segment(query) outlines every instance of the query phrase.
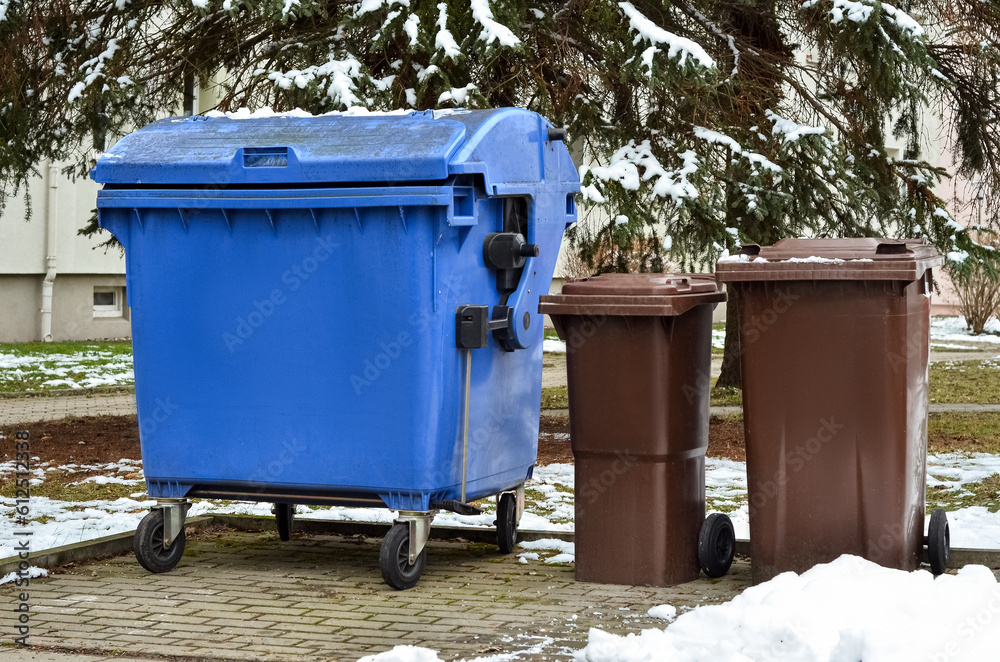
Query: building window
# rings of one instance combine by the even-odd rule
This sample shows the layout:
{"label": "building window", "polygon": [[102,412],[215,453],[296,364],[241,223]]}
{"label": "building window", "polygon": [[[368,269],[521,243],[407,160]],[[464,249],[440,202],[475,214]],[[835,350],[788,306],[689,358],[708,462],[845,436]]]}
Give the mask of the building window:
{"label": "building window", "polygon": [[93,294],[93,315],[95,318],[102,317],[123,317],[124,293],[124,288],[120,287],[95,287]]}

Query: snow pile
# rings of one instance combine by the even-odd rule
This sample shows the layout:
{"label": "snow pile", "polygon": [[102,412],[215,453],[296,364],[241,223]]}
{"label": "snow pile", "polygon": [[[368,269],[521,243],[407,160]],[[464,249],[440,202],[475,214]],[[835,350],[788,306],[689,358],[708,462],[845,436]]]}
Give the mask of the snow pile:
{"label": "snow pile", "polygon": [[699,660],[831,662],[896,662],[902,660],[960,660],[975,661],[995,659],[1000,643],[1000,588],[991,570],[981,566],[967,566],[954,575],[935,577],[925,571],[908,572],[887,569],[857,557],[844,556],[831,563],[817,566],[801,575],[785,573],[745,591],[727,604],[699,607],[678,617],[670,627],[621,636],[591,629],[587,647],[575,655],[576,662],[625,662],[655,660],[695,661]]}
{"label": "snow pile", "polygon": [[619,6],[629,19],[630,28],[637,33],[633,43],[637,44],[644,40],[651,44],[644,54],[642,59],[647,66],[651,66],[652,55],[659,51],[658,46],[664,44],[668,46],[667,54],[669,58],[679,57],[679,65],[683,67],[689,56],[703,67],[711,69],[715,67],[715,61],[701,46],[691,40],[669,32],[659,27],[640,12],[629,2],[619,2]]}
{"label": "snow pile", "polygon": [[357,662],[441,662],[441,661],[436,651],[430,649],[409,645],[397,645],[392,650],[377,654],[363,657]]}
{"label": "snow pile", "polygon": [[[442,662],[437,651],[417,646],[407,645],[397,645],[391,650],[361,658],[357,662]],[[539,656],[543,650],[555,643],[554,638],[541,636],[530,636],[518,634],[517,639],[537,640],[538,642],[528,648],[508,653],[501,653],[488,656],[469,659],[466,662],[507,662],[523,657]],[[504,642],[513,641],[512,637],[504,637]]]}

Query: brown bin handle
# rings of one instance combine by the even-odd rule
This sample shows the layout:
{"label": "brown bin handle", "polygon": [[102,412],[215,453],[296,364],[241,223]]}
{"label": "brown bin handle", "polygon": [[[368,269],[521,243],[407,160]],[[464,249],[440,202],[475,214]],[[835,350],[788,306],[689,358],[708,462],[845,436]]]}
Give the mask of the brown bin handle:
{"label": "brown bin handle", "polygon": [[876,247],[875,255],[893,255],[910,254],[913,252],[909,248],[906,243],[900,242],[880,242]]}

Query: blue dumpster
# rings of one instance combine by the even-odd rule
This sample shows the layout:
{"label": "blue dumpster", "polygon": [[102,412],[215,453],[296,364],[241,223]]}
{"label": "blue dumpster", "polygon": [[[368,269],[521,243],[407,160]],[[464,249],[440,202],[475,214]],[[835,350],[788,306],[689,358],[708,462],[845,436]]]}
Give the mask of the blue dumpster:
{"label": "blue dumpster", "polygon": [[533,112],[514,109],[241,119],[202,116],[162,119],[124,138],[99,159],[91,177],[104,185],[98,196],[99,223],[117,237],[127,252],[127,299],[131,307],[137,405],[148,494],[158,502],[136,533],[136,556],[149,571],[170,571],[183,553],[183,524],[190,497],[273,502],[282,539],[291,531],[295,504],[380,506],[400,511],[380,553],[383,576],[398,589],[414,585],[422,572],[430,520],[437,509],[474,514],[473,500],[498,494],[498,543],[506,552],[513,550],[525,483],[536,460],[541,383],[543,326],[537,299],[548,291],[565,227],[576,220],[574,197],[580,183],[561,132]]}

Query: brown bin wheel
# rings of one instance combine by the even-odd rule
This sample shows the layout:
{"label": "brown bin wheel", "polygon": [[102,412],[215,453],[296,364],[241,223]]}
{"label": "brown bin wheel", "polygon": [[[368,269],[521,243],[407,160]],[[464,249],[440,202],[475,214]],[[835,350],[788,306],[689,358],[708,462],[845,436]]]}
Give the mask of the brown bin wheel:
{"label": "brown bin wheel", "polygon": [[421,552],[413,564],[409,563],[410,536],[408,522],[393,524],[384,539],[380,551],[379,564],[384,581],[391,587],[398,590],[403,590],[411,588],[417,584],[424,570],[426,559],[426,549]]}
{"label": "brown bin wheel", "polygon": [[708,577],[716,578],[724,576],[728,573],[735,555],[735,533],[731,519],[723,513],[713,513],[707,517],[703,524],[699,538],[698,554],[701,567]]}
{"label": "brown bin wheel", "polygon": [[164,526],[163,522],[164,514],[162,510],[156,509],[148,513],[139,524],[134,536],[134,553],[141,566],[152,573],[161,573],[170,571],[177,565],[183,555],[186,539],[183,528],[173,542],[169,549],[164,547]]}
{"label": "brown bin wheel", "polygon": [[276,525],[280,541],[289,541],[294,526],[295,504],[283,503],[275,503],[275,511]]}
{"label": "brown bin wheel", "polygon": [[946,513],[943,509],[935,509],[931,515],[927,540],[927,554],[932,573],[936,576],[942,574],[947,570],[950,553],[950,531]]}
{"label": "brown bin wheel", "polygon": [[507,555],[513,552],[517,543],[517,504],[515,494],[507,492],[500,495],[498,499],[497,517],[496,521],[498,545],[501,554]]}

